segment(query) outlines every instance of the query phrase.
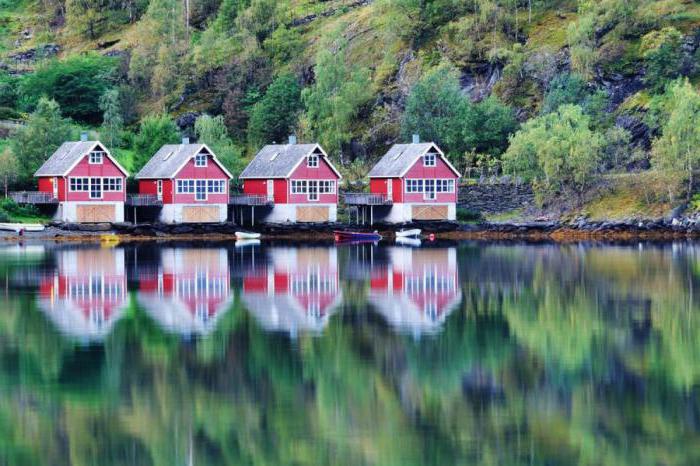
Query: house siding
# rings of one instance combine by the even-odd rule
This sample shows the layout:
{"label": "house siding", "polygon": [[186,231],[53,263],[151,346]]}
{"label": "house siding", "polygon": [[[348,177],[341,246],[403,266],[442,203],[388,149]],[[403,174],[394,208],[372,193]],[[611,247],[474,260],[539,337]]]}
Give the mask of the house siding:
{"label": "house siding", "polygon": [[174,180],[183,179],[192,179],[199,180],[203,179],[222,180],[226,180],[226,188],[224,193],[220,194],[216,193],[207,193],[207,199],[202,201],[195,200],[196,193],[176,194],[175,185],[172,180],[166,180],[170,182],[167,191],[172,193],[172,201],[165,199],[166,185],[164,181],[164,203],[187,204],[228,204],[228,183],[229,177],[210,157],[206,167],[195,167],[194,158],[189,160],[181,170],[175,175]]}
{"label": "house siding", "polygon": [[[126,194],[126,178],[119,168],[107,157],[103,157],[102,164],[89,164],[87,153],[74,168],[69,173],[65,178],[59,180],[59,200],[73,201],[108,202],[124,202]],[[73,177],[113,177],[122,179],[122,191],[103,191],[100,199],[91,199],[89,191],[71,192],[67,180]],[[65,199],[61,199],[62,193],[65,193]]]}
{"label": "house siding", "polygon": [[339,177],[332,169],[325,158],[319,155],[319,166],[315,168],[308,167],[306,159],[302,161],[300,165],[294,170],[289,179],[290,180],[336,180],[335,194],[319,194],[317,202],[308,200],[308,194],[291,194],[291,184],[287,190],[290,204],[337,204],[338,200],[338,190],[337,181]]}
{"label": "house siding", "polygon": [[404,197],[402,181],[401,178],[372,178],[370,181],[370,192],[374,194],[388,195],[387,185],[392,182],[392,201],[398,203],[403,202]]}
{"label": "house siding", "polygon": [[436,167],[424,167],[422,158],[418,159],[405,175],[403,179],[455,179],[455,193],[436,193],[435,199],[431,200],[424,199],[424,193],[405,193],[405,187],[401,190],[403,197],[403,202],[410,203],[418,203],[422,204],[429,203],[456,203],[458,194],[457,181],[458,177],[440,157],[436,157]]}

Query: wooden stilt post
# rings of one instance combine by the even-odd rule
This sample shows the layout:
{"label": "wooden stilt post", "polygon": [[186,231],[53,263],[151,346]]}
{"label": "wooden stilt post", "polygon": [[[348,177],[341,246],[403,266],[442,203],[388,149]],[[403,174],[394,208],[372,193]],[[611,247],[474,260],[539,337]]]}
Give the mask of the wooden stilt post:
{"label": "wooden stilt post", "polygon": [[373,206],[370,205],[370,226],[374,225],[373,224]]}
{"label": "wooden stilt post", "polygon": [[137,221],[137,211],[136,206],[133,207],[134,220],[134,224],[135,226],[138,222]]}
{"label": "wooden stilt post", "polygon": [[254,224],[254,206],[251,206],[251,226],[255,225]]}

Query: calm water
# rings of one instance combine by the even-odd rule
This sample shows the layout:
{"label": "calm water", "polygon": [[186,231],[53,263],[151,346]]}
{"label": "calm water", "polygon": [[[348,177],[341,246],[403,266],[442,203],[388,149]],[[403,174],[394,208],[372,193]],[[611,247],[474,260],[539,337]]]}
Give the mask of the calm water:
{"label": "calm water", "polygon": [[440,247],[355,246],[329,247],[260,246],[151,244],[112,248],[37,245],[3,247],[0,252],[0,465],[439,465],[674,465],[700,463],[700,245],[685,243],[661,245],[513,245],[457,243]]}

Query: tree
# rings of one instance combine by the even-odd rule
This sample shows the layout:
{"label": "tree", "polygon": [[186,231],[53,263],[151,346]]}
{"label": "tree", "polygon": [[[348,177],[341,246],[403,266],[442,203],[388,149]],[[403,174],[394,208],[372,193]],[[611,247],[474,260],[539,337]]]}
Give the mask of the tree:
{"label": "tree", "polygon": [[655,167],[674,175],[679,179],[687,181],[687,195],[692,196],[694,185],[694,173],[700,165],[700,96],[686,79],[673,82],[669,87],[666,93],[666,97],[668,112],[668,118],[662,126],[662,136],[653,141],[652,154],[652,162]]}
{"label": "tree", "polygon": [[0,154],[0,179],[2,179],[5,197],[7,197],[9,184],[17,177],[19,166],[17,159],[12,151],[10,147],[6,147]]}
{"label": "tree", "polygon": [[290,74],[283,74],[274,80],[260,101],[251,108],[248,130],[249,141],[253,146],[257,146],[274,141],[283,141],[293,128],[302,107],[301,98],[301,89],[295,77]]}
{"label": "tree", "polygon": [[590,184],[600,165],[603,139],[599,134],[590,129],[590,117],[578,106],[568,104],[559,107],[556,112],[534,118],[525,123],[521,129],[510,138],[510,145],[503,156],[504,170],[532,182],[541,199],[547,198],[570,189],[581,195]]}
{"label": "tree", "polygon": [[401,132],[404,139],[408,140],[412,134],[418,134],[422,139],[434,142],[444,148],[447,152],[463,154],[466,150],[462,134],[463,130],[461,118],[468,111],[466,101],[461,92],[457,71],[449,65],[441,65],[428,71],[413,87],[407,99],[405,111],[401,123]]}
{"label": "tree", "polygon": [[512,108],[502,103],[496,97],[492,96],[476,104],[465,103],[462,121],[462,133],[463,141],[467,149],[480,153],[485,153],[495,156],[499,155],[507,148],[509,136],[517,130],[518,122]]}
{"label": "tree", "polygon": [[118,89],[111,89],[104,94],[100,99],[100,108],[103,112],[103,118],[102,131],[106,143],[111,147],[119,146],[121,133],[123,126],[123,119],[121,115],[120,97]]}
{"label": "tree", "polygon": [[65,8],[67,25],[69,29],[92,40],[100,35],[102,24],[106,21],[105,14],[106,7],[103,0],[66,0]]}
{"label": "tree", "polygon": [[576,73],[563,73],[554,77],[547,90],[544,97],[541,109],[541,114],[546,114],[557,110],[561,105],[568,104],[580,105],[586,98],[589,94],[586,83],[582,76]]}
{"label": "tree", "polygon": [[25,103],[25,110],[32,110],[41,96],[45,96],[55,100],[60,106],[65,115],[79,121],[91,123],[100,123],[102,116],[99,107],[99,100],[106,90],[112,86],[115,61],[112,57],[105,57],[95,54],[75,55],[63,60],[51,60],[40,66],[36,72],[27,75],[22,78],[19,85],[19,93]]}
{"label": "tree", "polygon": [[231,173],[235,175],[239,174],[243,169],[242,151],[233,142],[228,135],[223,116],[212,117],[208,115],[201,115],[195,122],[195,132],[199,142],[206,144],[216,153],[218,158]]}
{"label": "tree", "polygon": [[134,159],[134,165],[137,170],[143,167],[152,156],[165,144],[176,144],[180,138],[178,129],[174,122],[166,115],[155,115],[146,117],[141,123],[139,132],[134,140],[134,148],[136,152]]}
{"label": "tree", "polygon": [[35,110],[29,117],[26,125],[18,130],[10,140],[10,146],[18,164],[18,173],[20,181],[26,183],[30,182],[34,173],[62,143],[70,139],[71,131],[69,121],[61,116],[60,108],[56,101],[45,98],[40,98]]}
{"label": "tree", "polygon": [[347,64],[345,51],[347,43],[344,39],[340,40],[331,48],[324,48],[318,53],[315,69],[315,84],[302,92],[302,100],[306,109],[305,117],[311,132],[330,152],[341,152],[342,146],[348,142],[352,136],[351,127],[353,119],[358,113],[360,108],[370,100],[373,94],[368,70]]}
{"label": "tree", "polygon": [[646,65],[645,81],[655,92],[661,92],[668,81],[679,76],[683,64],[682,41],[682,36],[680,32],[672,27],[666,27],[662,29],[650,32],[643,37],[640,48]]}

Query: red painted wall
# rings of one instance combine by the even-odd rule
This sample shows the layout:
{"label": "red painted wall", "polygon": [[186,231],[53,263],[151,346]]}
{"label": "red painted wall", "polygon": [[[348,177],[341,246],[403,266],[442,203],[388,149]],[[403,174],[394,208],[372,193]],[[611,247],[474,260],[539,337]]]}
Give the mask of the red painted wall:
{"label": "red painted wall", "polygon": [[403,202],[404,195],[402,181],[400,178],[372,178],[370,181],[370,193],[377,194],[387,195],[387,187],[388,183],[392,183],[392,200],[399,203]]}
{"label": "red painted wall", "polygon": [[[98,201],[102,200],[107,201],[124,201],[126,194],[126,180],[123,174],[109,158],[103,157],[103,164],[89,164],[87,155],[69,172],[68,177],[58,177],[58,197],[59,201]],[[103,191],[103,197],[100,199],[90,199],[89,195],[89,191],[71,192],[68,189],[69,185],[67,179],[71,177],[118,177],[122,178],[122,192],[111,192]],[[52,177],[42,177],[38,179],[39,191],[44,192],[53,193]]]}
{"label": "red painted wall", "polygon": [[[418,203],[424,203],[429,202],[442,203],[457,202],[458,192],[458,177],[441,158],[437,157],[436,167],[424,167],[422,157],[408,170],[403,179],[397,178],[392,178],[393,186],[393,190],[392,197],[395,202]],[[426,200],[423,193],[405,193],[406,179],[455,179],[455,193],[436,193],[436,198],[433,200]],[[389,179],[383,178],[372,178],[370,181],[370,192],[373,193],[386,195],[387,191],[386,187]]]}
{"label": "red painted wall", "polygon": [[215,204],[224,204],[228,203],[228,175],[215,163],[210,158],[206,167],[195,167],[193,158],[187,163],[173,179],[221,179],[226,180],[226,191],[222,194],[218,194],[208,193],[206,201],[199,201],[195,200],[195,194],[177,194],[175,190],[176,183],[173,183],[167,190],[168,192],[172,192],[172,200],[166,198],[166,184],[164,181],[164,203],[192,203]]}
{"label": "red painted wall", "polygon": [[338,200],[338,191],[337,180],[340,178],[333,171],[325,158],[319,155],[319,166],[316,168],[309,168],[305,159],[295,170],[289,180],[336,180],[336,188],[334,194],[319,194],[318,201],[308,201],[308,194],[291,194],[291,184],[286,191],[289,193],[289,203],[298,204],[315,204],[320,203],[337,204]]}

